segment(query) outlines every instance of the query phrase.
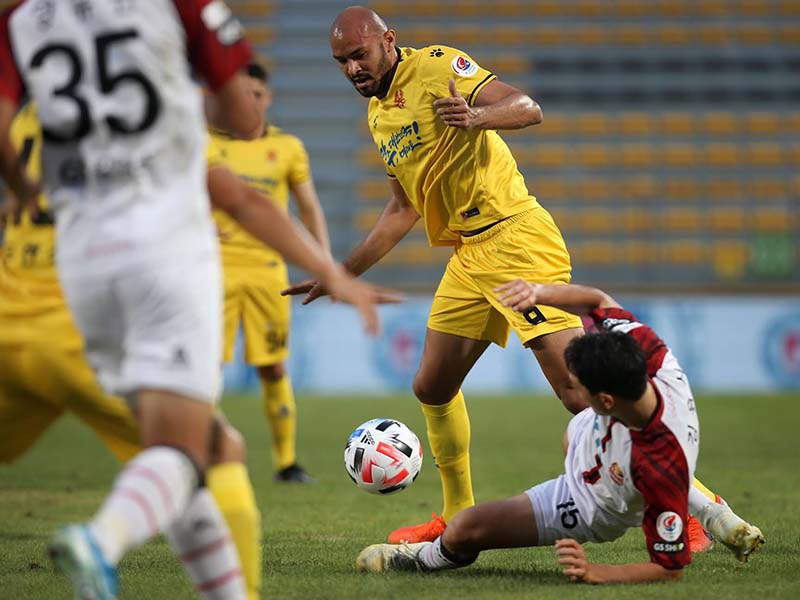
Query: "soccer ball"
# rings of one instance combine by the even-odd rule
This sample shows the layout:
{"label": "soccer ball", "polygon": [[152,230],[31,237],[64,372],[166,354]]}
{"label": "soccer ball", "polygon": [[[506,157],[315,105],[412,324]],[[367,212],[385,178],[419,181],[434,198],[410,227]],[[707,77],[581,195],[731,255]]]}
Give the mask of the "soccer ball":
{"label": "soccer ball", "polygon": [[398,421],[390,419],[373,419],[362,424],[351,433],[344,450],[344,460],[347,473],[359,488],[374,494],[389,494],[405,489],[415,480],[420,471],[422,463],[422,447],[418,438],[407,426]]}

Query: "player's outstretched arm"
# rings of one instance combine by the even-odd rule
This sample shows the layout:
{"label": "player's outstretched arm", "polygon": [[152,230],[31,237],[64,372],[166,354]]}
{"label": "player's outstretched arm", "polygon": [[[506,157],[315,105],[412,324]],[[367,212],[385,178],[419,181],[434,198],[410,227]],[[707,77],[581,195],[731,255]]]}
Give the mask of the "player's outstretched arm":
{"label": "player's outstretched arm", "polygon": [[14,118],[17,108],[15,104],[5,97],[0,96],[0,177],[6,183],[12,194],[0,209],[0,227],[4,224],[6,218],[10,216],[17,222],[23,209],[34,215],[37,209],[37,199],[41,191],[40,183],[30,179],[27,174],[24,162],[22,161],[10,137],[11,124]]}
{"label": "player's outstretched arm", "polygon": [[480,90],[471,107],[457,89],[455,82],[451,79],[449,83],[450,96],[434,100],[434,107],[438,115],[446,125],[463,129],[490,129],[495,130],[518,129],[538,124],[543,121],[541,108],[531,97],[515,87],[498,80],[492,81]]}
{"label": "player's outstretched arm", "polygon": [[[343,263],[347,271],[355,275],[360,275],[377,262],[395,246],[411,229],[420,217],[410,202],[401,185],[395,179],[390,179],[392,197],[364,241],[354,249],[350,256]],[[319,297],[326,295],[328,291],[315,280],[307,280],[291,286],[280,293],[284,295],[292,295],[307,294],[301,304],[307,304]]]}
{"label": "player's outstretched arm", "polygon": [[683,569],[667,569],[653,562],[633,563],[618,565],[612,565],[587,562],[583,546],[573,539],[561,539],[556,542],[555,548],[559,563],[564,566],[563,572],[571,581],[576,582],[593,584],[612,583],[637,583],[661,581],[676,581],[682,579]]}
{"label": "player's outstretched arm", "polygon": [[601,290],[596,288],[573,284],[544,284],[530,283],[521,279],[516,280],[502,285],[493,290],[502,304],[518,312],[524,312],[539,304],[552,306],[579,315],[584,315],[596,308],[621,307],[613,298]]}
{"label": "player's outstretched arm", "polygon": [[208,173],[208,188],[212,204],[230,215],[250,234],[279,252],[289,261],[316,276],[326,287],[334,299],[354,305],[360,313],[368,331],[373,334],[378,333],[380,329],[376,306],[380,302],[402,301],[402,296],[389,290],[380,289],[354,278],[332,259],[310,235],[292,219],[280,211],[273,203],[263,201],[258,191],[246,184],[225,167],[212,167]]}

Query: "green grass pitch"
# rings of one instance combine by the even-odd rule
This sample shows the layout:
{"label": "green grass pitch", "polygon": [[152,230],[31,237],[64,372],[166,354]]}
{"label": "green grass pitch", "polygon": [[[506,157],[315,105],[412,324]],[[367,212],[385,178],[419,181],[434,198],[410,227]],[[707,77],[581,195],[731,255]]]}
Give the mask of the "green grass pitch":
{"label": "green grass pitch", "polygon": [[[570,583],[560,573],[551,548],[486,552],[475,565],[460,571],[435,574],[364,575],[353,572],[354,556],[367,544],[382,541],[392,528],[424,520],[441,508],[439,480],[427,450],[421,475],[410,489],[389,497],[371,496],[357,489],[343,471],[342,448],[351,429],[370,417],[391,417],[404,421],[424,439],[424,421],[416,402],[410,396],[376,399],[299,397],[299,460],[319,482],[305,487],[273,484],[266,429],[257,397],[227,397],[222,407],[249,442],[249,468],[263,514],[265,598],[529,598],[568,600],[572,598],[698,598],[800,598],[800,454],[797,441],[800,418],[799,395],[721,397],[699,396],[698,403],[702,432],[698,477],[724,497],[740,515],[762,527],[768,542],[748,565],[739,565],[722,545],[696,557],[681,584],[590,587]],[[51,430],[30,453],[13,466],[0,468],[0,598],[50,600],[71,598],[66,579],[54,574],[43,550],[51,531],[61,523],[89,518],[107,491],[118,466],[89,431],[68,417]],[[555,399],[543,397],[468,397],[472,426],[473,481],[477,501],[512,495],[563,471],[559,440],[569,416]],[[168,547],[159,539],[128,555],[121,564],[121,599],[174,600],[196,597]],[[590,560],[616,563],[647,560],[641,532],[635,529],[615,543],[586,546]]]}

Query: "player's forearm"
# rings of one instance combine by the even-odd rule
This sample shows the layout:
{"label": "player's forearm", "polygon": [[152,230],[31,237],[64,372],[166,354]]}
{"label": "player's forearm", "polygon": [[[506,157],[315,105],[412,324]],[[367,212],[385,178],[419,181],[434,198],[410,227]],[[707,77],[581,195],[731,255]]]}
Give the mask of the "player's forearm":
{"label": "player's forearm", "polygon": [[542,111],[538,104],[525,93],[514,93],[492,104],[474,107],[477,114],[475,121],[475,127],[482,129],[500,130],[509,129],[518,129],[538,124],[543,120]]}
{"label": "player's forearm", "polygon": [[26,174],[24,162],[20,160],[19,155],[10,139],[5,135],[0,142],[0,176],[14,195],[19,199],[24,199],[36,185]]}
{"label": "player's forearm", "polygon": [[331,256],[331,248],[329,235],[324,214],[318,203],[314,206],[310,206],[298,205],[298,216],[303,224],[312,236],[327,253]]}
{"label": "player's forearm", "polygon": [[543,284],[538,287],[536,295],[536,304],[542,304],[556,307],[574,314],[585,315],[595,308],[605,308],[618,307],[619,305],[616,301],[603,291],[592,287],[573,284],[566,285],[550,284]]}
{"label": "player's forearm", "polygon": [[620,565],[612,565],[596,563],[589,564],[587,571],[592,575],[587,579],[587,583],[638,583],[662,581],[678,581],[682,579],[683,569],[670,570],[651,562],[644,563],[632,563]]}
{"label": "player's forearm", "polygon": [[346,269],[354,275],[360,275],[376,263],[384,256],[409,232],[420,217],[411,206],[399,206],[390,202],[380,216],[365,240],[357,247],[343,263]]}

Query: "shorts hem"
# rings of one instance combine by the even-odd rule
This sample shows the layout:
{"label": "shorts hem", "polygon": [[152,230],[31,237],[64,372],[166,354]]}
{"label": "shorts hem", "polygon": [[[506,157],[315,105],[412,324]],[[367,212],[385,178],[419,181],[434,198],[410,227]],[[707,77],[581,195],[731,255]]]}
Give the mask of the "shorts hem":
{"label": "shorts hem", "polygon": [[452,328],[447,326],[436,323],[431,323],[429,320],[426,325],[429,329],[439,332],[464,338],[477,341],[486,341],[497,345],[504,348],[507,346],[508,339],[501,341],[494,339],[489,336],[476,336],[470,332],[456,328]]}

